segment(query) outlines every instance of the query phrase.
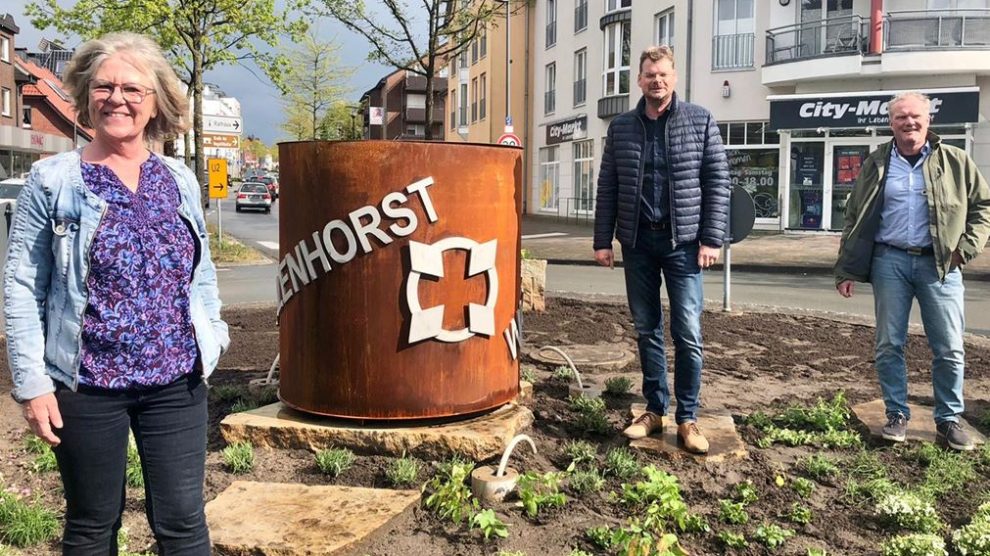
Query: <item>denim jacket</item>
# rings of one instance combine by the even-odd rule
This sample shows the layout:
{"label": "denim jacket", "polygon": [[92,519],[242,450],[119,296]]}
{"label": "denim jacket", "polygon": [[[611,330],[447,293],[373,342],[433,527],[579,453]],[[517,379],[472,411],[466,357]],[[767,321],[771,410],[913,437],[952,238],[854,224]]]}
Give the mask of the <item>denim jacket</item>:
{"label": "denim jacket", "polygon": [[[24,189],[18,198],[10,233],[6,265],[3,271],[4,313],[6,320],[7,354],[13,380],[13,398],[21,402],[55,391],[55,379],[75,390],[78,384],[84,311],[88,302],[87,278],[89,273],[92,242],[106,209],[106,203],[85,186],[81,170],[81,149],[41,160],[33,165]],[[214,370],[221,354],[229,345],[228,326],[221,318],[215,266],[211,259],[205,223],[200,202],[200,190],[193,171],[172,158],[160,157],[175,179],[181,196],[179,214],[194,232],[196,255],[190,290],[190,313],[199,352],[199,364],[205,378]]]}

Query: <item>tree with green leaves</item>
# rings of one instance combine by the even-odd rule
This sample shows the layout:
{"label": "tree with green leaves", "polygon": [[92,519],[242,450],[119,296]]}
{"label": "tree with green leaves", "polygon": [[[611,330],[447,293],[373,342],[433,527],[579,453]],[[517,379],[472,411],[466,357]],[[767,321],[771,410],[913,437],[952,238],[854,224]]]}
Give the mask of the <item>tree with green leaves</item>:
{"label": "tree with green leaves", "polygon": [[295,140],[325,139],[326,132],[323,123],[336,104],[343,102],[343,96],[348,90],[345,84],[353,73],[353,69],[342,67],[340,63],[340,46],[334,42],[321,42],[311,29],[296,47],[284,54],[288,62],[282,84],[284,110],[286,119],[281,127]]}
{"label": "tree with green leaves", "polygon": [[373,46],[368,58],[426,78],[426,140],[433,139],[434,78],[450,57],[454,56],[469,46],[489,23],[506,0],[422,0],[417,4],[423,6],[415,10],[409,8],[404,0],[379,0],[377,10],[370,11],[363,0],[318,0],[317,13],[335,18],[352,31],[364,37]]}
{"label": "tree with green leaves", "polygon": [[192,92],[193,108],[193,129],[195,137],[195,166],[203,191],[204,202],[208,198],[206,190],[206,168],[203,152],[203,120],[202,107],[203,77],[206,71],[222,65],[253,61],[274,83],[279,84],[286,63],[283,56],[262,51],[258,45],[277,46],[281,33],[299,37],[308,27],[302,20],[290,20],[290,13],[303,7],[307,0],[289,0],[285,11],[277,12],[273,0],[79,0],[69,7],[62,7],[59,0],[34,0],[24,9],[37,29],[55,28],[59,33],[77,36],[86,40],[117,31],[132,31],[146,34],[155,38],[172,60],[177,72]]}

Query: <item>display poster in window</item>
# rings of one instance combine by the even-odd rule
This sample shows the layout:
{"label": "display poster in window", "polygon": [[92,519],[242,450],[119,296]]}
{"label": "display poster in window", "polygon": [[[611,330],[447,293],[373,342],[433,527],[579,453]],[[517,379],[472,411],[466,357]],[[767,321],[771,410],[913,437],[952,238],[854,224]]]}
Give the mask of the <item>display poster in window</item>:
{"label": "display poster in window", "polygon": [[835,185],[845,185],[850,187],[854,184],[862,166],[865,157],[864,148],[858,146],[854,147],[836,147],[834,152],[836,169],[835,181]]}
{"label": "display poster in window", "polygon": [[731,182],[733,186],[740,186],[748,192],[754,199],[756,218],[776,218],[780,217],[779,206],[779,149],[727,149]]}

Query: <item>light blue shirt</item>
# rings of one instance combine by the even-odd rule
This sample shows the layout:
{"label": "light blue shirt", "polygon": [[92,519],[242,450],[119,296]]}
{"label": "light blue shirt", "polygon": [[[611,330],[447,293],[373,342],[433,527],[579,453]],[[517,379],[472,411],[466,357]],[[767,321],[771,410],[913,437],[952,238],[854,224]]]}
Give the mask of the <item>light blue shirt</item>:
{"label": "light blue shirt", "polygon": [[902,248],[921,248],[930,246],[933,242],[930,231],[930,215],[923,171],[924,164],[931,151],[930,143],[926,143],[921,152],[921,157],[913,166],[900,154],[895,146],[891,151],[881,213],[881,221],[874,241]]}

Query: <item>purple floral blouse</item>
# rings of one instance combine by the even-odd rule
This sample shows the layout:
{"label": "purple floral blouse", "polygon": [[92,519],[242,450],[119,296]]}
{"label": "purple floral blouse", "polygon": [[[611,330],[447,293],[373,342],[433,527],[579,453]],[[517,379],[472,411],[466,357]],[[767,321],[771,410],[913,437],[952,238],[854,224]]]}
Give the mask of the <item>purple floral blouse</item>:
{"label": "purple floral blouse", "polygon": [[131,192],[107,166],[82,162],[82,176],[87,187],[106,202],[108,206],[93,240],[90,252],[90,269],[87,281],[89,296],[83,323],[80,383],[90,386],[118,390],[168,384],[193,370],[198,354],[189,308],[189,295],[195,252],[193,234],[178,213],[180,198],[177,184],[164,164],[153,154],[141,167],[137,192]]}

